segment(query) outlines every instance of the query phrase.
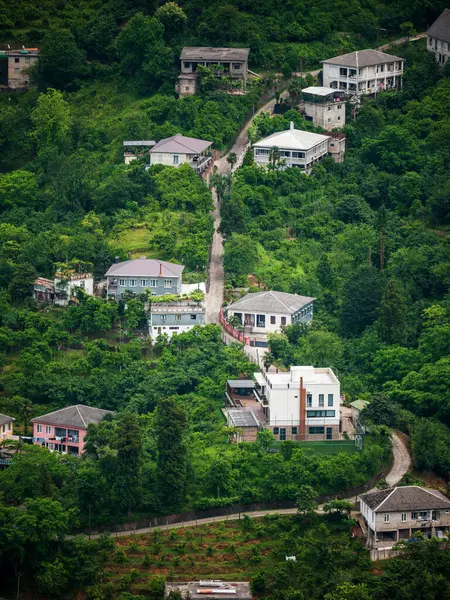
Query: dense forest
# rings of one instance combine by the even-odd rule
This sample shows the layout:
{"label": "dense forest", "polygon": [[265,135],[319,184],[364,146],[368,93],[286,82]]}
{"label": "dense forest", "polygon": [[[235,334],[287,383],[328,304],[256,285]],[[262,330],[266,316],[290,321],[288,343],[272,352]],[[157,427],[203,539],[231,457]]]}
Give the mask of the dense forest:
{"label": "dense forest", "polygon": [[[420,45],[395,48],[407,60],[403,91],[384,93],[348,113],[346,161],[341,165],[326,160],[307,177],[293,169],[264,171],[254,166],[250,152],[235,175],[222,181],[222,230],[225,236],[225,266],[228,286],[247,286],[249,273],[264,287],[315,296],[317,310],[311,327],[292,326],[270,339],[270,360],[281,367],[293,364],[334,365],[346,397],[371,400],[364,418],[371,428],[362,450],[323,454],[297,442],[275,445],[272,436],[263,431],[255,444],[233,445],[221,411],[225,380],[252,373],[255,368],[237,346],[223,346],[219,328],[212,324],[152,345],[144,334],[144,301],[140,297],[117,303],[81,294],[72,306],[37,308],[31,296],[35,276],[52,277],[57,266],[83,262],[100,279],[117,256],[122,260],[142,254],[185,264],[184,281],[204,281],[213,226],[211,193],[192,169],[122,164],[124,139],[158,139],[179,133],[212,141],[216,150],[225,151],[261,100],[289,82],[293,72],[319,67],[322,58],[425,29],[444,8],[443,2],[359,2],[248,1],[163,3],[125,0],[33,3],[0,1],[0,44],[38,44],[41,54],[30,91],[0,96],[0,412],[16,417],[15,431],[29,435],[31,417],[79,402],[113,410],[115,414],[89,429],[85,454],[80,460],[27,445],[0,474],[0,562],[14,586],[20,571],[32,597],[69,598],[88,586],[91,600],[115,598],[101,571],[114,552],[112,540],[63,539],[68,533],[150,515],[260,501],[298,500],[307,491],[312,498],[363,484],[388,462],[390,447],[387,426],[410,434],[416,467],[450,477],[449,327],[450,79]],[[304,559],[292,565],[281,564],[270,576],[254,574],[254,592],[269,598],[373,599],[448,596],[447,565],[449,555],[430,544],[415,544],[378,574],[371,573],[366,552],[351,536],[346,515],[315,516],[308,512],[266,528]],[[249,46],[251,66],[262,75],[252,80],[247,95],[233,96],[206,84],[197,96],[177,99],[174,92],[180,48],[197,44]],[[295,109],[278,116],[256,116],[249,133],[252,141],[289,126],[312,130]],[[313,577],[317,563],[327,565],[318,583]],[[133,598],[125,581],[120,600]],[[159,587],[145,596],[159,597]]]}

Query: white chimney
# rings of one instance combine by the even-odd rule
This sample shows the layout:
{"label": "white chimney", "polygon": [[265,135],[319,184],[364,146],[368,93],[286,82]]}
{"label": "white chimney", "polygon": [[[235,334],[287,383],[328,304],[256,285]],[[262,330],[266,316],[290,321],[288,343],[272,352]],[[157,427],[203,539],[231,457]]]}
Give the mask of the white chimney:
{"label": "white chimney", "polygon": [[294,130],[295,126],[294,128],[294,122],[291,121],[290,124],[290,130]]}

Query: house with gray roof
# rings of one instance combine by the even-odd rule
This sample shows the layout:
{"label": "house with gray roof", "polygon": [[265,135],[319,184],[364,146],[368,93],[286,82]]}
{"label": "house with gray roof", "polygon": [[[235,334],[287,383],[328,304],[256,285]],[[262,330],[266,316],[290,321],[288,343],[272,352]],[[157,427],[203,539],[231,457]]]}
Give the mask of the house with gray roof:
{"label": "house with gray roof", "polygon": [[5,439],[11,437],[13,434],[13,423],[15,420],[14,418],[0,413],[0,442]]}
{"label": "house with gray roof", "polygon": [[446,8],[428,30],[427,33],[427,47],[430,52],[433,52],[438,63],[442,68],[450,57],[450,9]]}
{"label": "house with gray roof", "polygon": [[282,327],[296,323],[309,323],[313,317],[313,305],[316,298],[275,291],[263,291],[248,294],[225,308],[227,320],[234,317],[244,329],[244,333],[249,334],[259,333],[264,334],[279,332]]}
{"label": "house with gray roof", "polygon": [[371,49],[356,51],[322,61],[323,65],[323,86],[342,91],[352,96],[369,95],[375,95],[380,92],[391,89],[401,89],[402,83],[404,59],[390,54]]}
{"label": "house with gray roof", "polygon": [[439,491],[416,486],[401,486],[367,493],[360,496],[360,510],[368,529],[368,546],[377,548],[391,546],[400,541],[413,538],[420,530],[426,538],[437,537],[443,537],[450,529],[450,500]]}
{"label": "house with gray roof", "polygon": [[180,55],[181,67],[181,72],[176,86],[176,90],[180,97],[188,96],[196,94],[198,90],[198,85],[197,81],[198,77],[197,70],[198,66],[211,67],[221,67],[217,71],[217,76],[224,75],[241,81],[243,91],[246,87],[248,72],[248,62],[249,48],[227,48],[205,47],[184,47]]}
{"label": "house with gray roof", "polygon": [[189,164],[197,173],[201,174],[209,166],[212,161],[211,148],[212,142],[195,138],[183,136],[181,133],[176,135],[162,139],[151,148],[149,152],[150,160],[150,165],[160,164],[168,166],[178,167],[182,164]]}
{"label": "house with gray roof", "polygon": [[145,255],[139,258],[121,262],[116,261],[108,270],[105,275],[107,282],[107,298],[122,299],[126,291],[137,294],[150,290],[151,294],[158,296],[168,294],[181,294],[182,290],[182,273],[185,266],[169,262],[156,259],[147,259]]}
{"label": "house with gray roof", "polygon": [[34,444],[48,448],[49,450],[78,455],[82,453],[84,449],[84,442],[89,424],[97,424],[107,415],[112,415],[113,411],[88,406],[86,405],[78,404],[63,408],[35,418],[31,419],[33,426],[33,440]]}

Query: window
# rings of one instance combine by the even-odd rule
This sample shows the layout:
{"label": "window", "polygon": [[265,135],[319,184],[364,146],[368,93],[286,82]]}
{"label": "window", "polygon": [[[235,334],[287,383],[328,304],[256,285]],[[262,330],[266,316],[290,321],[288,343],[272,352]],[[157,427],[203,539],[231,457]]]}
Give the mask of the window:
{"label": "window", "polygon": [[270,318],[270,322],[272,325],[276,324],[276,318],[275,316],[271,316]]}
{"label": "window", "polygon": [[42,425],[38,424],[37,427],[37,432],[40,433],[42,432]]}
{"label": "window", "polygon": [[148,280],[146,279],[141,279],[141,287],[148,287]]}
{"label": "window", "polygon": [[164,282],[164,287],[167,288],[171,288],[172,286],[172,280],[170,279],[165,279]]}
{"label": "window", "polygon": [[292,153],[292,157],[295,158],[305,158],[305,152],[297,151],[293,151]]}
{"label": "window", "polygon": [[297,435],[297,430],[299,429],[295,426],[293,426],[292,429],[292,435]]}
{"label": "window", "polygon": [[195,320],[197,319],[197,315],[195,314],[191,314],[190,317],[191,320]]}
{"label": "window", "polygon": [[311,407],[312,405],[312,394],[307,394],[307,407]]}
{"label": "window", "polygon": [[333,406],[333,400],[334,402],[333,394],[328,394],[328,406],[331,407]]}
{"label": "window", "polygon": [[6,431],[6,425],[3,425],[2,428],[2,433],[5,433]]}
{"label": "window", "polygon": [[330,147],[334,147],[336,145],[334,143],[330,143]]}
{"label": "window", "polygon": [[239,63],[233,63],[233,69],[238,70],[240,70],[241,66],[241,64]]}
{"label": "window", "polygon": [[331,111],[331,106],[328,106],[328,111]]}
{"label": "window", "polygon": [[263,314],[257,314],[256,325],[258,327],[264,328],[265,326],[265,315]]}
{"label": "window", "polygon": [[341,110],[342,108],[342,104],[338,104],[337,107],[338,110]]}
{"label": "window", "polygon": [[191,63],[189,62],[184,62],[184,68],[189,68],[191,67]]}
{"label": "window", "polygon": [[432,520],[436,520],[436,521],[440,520],[440,511],[438,511],[434,510],[433,512],[432,510]]}
{"label": "window", "polygon": [[407,513],[401,513],[401,520],[402,522],[406,522],[407,520]]}
{"label": "window", "polygon": [[160,315],[160,320],[163,322],[167,321],[166,320],[166,315]]}
{"label": "window", "polygon": [[25,57],[25,63],[28,63],[26,64],[30,63],[30,59],[31,61],[30,57]]}
{"label": "window", "polygon": [[281,317],[281,325],[286,325],[286,317]]}
{"label": "window", "polygon": [[150,287],[158,287],[158,280],[154,279],[152,280],[150,280]]}
{"label": "window", "polygon": [[377,68],[377,73],[383,73],[384,71],[384,65],[378,65]]}
{"label": "window", "polygon": [[384,523],[390,523],[390,515],[389,513],[385,513],[384,516]]}
{"label": "window", "polygon": [[332,440],[333,436],[333,431],[331,427],[327,427],[326,430],[326,440]]}
{"label": "window", "polygon": [[273,433],[274,435],[278,435],[279,433],[279,429],[278,427],[274,427],[273,429]]}
{"label": "window", "polygon": [[324,407],[324,394],[319,394],[319,407]]}
{"label": "window", "polygon": [[51,427],[47,425],[46,424],[45,429],[46,434],[50,434],[51,432]]}
{"label": "window", "polygon": [[286,428],[280,428],[280,441],[285,441],[286,439]]}
{"label": "window", "polygon": [[67,430],[64,428],[55,427],[55,437],[60,437],[62,438],[67,436]]}
{"label": "window", "polygon": [[189,91],[190,90],[189,86],[186,86],[185,89],[185,91]]}
{"label": "window", "polygon": [[74,429],[68,429],[67,434],[70,439],[71,437],[71,441],[77,443],[79,439],[79,431]]}
{"label": "window", "polygon": [[179,164],[179,155],[173,155],[173,164]]}
{"label": "window", "polygon": [[314,435],[323,435],[324,433],[324,427],[309,427],[308,430],[309,434]]}
{"label": "window", "polygon": [[136,279],[130,279],[129,282],[129,286],[132,287],[136,287]]}
{"label": "window", "polygon": [[173,326],[169,327],[169,330],[179,330],[179,327],[177,326]]}
{"label": "window", "polygon": [[180,321],[181,319],[181,315],[175,315],[175,319],[176,321]]}
{"label": "window", "polygon": [[411,518],[414,520],[426,520],[428,517],[428,511],[413,511],[411,514]]}
{"label": "window", "polygon": [[16,62],[14,63],[19,63],[20,62],[20,58],[19,57],[15,57],[14,61]]}
{"label": "window", "polygon": [[10,421],[8,424],[8,431],[11,431],[12,425]]}
{"label": "window", "polygon": [[347,68],[340,68],[340,76],[342,77],[346,77],[347,75]]}
{"label": "window", "polygon": [[119,286],[120,286],[124,287],[125,285],[125,280],[123,279],[119,279]]}
{"label": "window", "polygon": [[307,418],[323,418],[327,417],[331,418],[335,417],[335,411],[333,410],[308,410],[307,413]]}
{"label": "window", "polygon": [[338,121],[342,120],[341,119],[340,115],[339,117],[338,115]]}
{"label": "window", "polygon": [[270,150],[269,149],[261,148],[256,148],[256,155],[268,155],[270,154]]}
{"label": "window", "polygon": [[328,123],[331,123],[331,118],[329,118],[328,121]]}

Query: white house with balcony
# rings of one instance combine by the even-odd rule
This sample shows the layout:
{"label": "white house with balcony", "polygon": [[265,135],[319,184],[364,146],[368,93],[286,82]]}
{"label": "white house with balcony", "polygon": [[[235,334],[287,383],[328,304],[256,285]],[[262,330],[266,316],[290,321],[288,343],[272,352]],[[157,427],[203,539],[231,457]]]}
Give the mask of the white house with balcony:
{"label": "white house with balcony", "polygon": [[266,371],[255,373],[254,377],[256,382],[254,392],[256,398],[262,407],[267,421],[264,427],[271,430],[277,440],[336,440],[340,438],[340,382],[331,368],[316,368],[312,366],[291,366],[289,372],[280,372],[274,373]]}
{"label": "white house with balcony", "polygon": [[[314,164],[321,161],[330,154],[330,144],[332,136],[295,129],[293,122],[290,122],[290,129],[274,133],[265,138],[254,143],[253,147],[254,159],[256,163],[262,166],[269,166],[274,160],[275,155],[277,161],[281,166],[290,167],[296,167],[308,173]],[[343,139],[343,146],[345,150],[345,136]]]}
{"label": "white house with balcony", "polygon": [[160,164],[168,166],[178,167],[182,164],[189,164],[196,172],[200,174],[209,166],[212,161],[212,156],[210,150],[212,142],[195,138],[187,137],[180,134],[175,135],[161,140],[151,148],[149,152],[150,158],[150,165]]}
{"label": "white house with balcony", "polygon": [[438,18],[427,31],[427,47],[430,52],[433,52],[438,63],[442,68],[450,57],[450,9],[446,8]]}
{"label": "white house with balcony", "polygon": [[392,546],[398,542],[410,539],[420,532],[427,538],[434,537],[443,538],[450,528],[450,500],[437,490],[423,488],[418,486],[403,486],[366,493],[360,496],[360,511],[367,525],[368,533],[367,546],[372,547],[381,547]]}
{"label": "white house with balcony", "polygon": [[323,65],[323,86],[342,91],[354,96],[375,94],[390,89],[401,89],[403,73],[404,59],[375,50],[369,49],[349,53],[322,61]]}

